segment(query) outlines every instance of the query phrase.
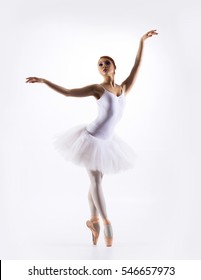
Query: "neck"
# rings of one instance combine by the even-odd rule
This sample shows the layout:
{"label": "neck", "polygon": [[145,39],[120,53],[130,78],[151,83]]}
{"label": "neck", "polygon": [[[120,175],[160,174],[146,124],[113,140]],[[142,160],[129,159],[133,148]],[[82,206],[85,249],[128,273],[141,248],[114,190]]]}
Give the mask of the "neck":
{"label": "neck", "polygon": [[111,87],[115,87],[115,83],[114,76],[110,77],[112,76],[105,76],[104,79],[104,84],[107,84],[111,86]]}

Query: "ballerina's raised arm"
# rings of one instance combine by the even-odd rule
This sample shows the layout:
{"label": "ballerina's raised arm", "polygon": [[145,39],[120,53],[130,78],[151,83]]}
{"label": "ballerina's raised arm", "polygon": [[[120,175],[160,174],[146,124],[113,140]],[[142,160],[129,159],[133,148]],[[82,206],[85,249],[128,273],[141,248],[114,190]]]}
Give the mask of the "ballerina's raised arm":
{"label": "ballerina's raised arm", "polygon": [[158,32],[155,30],[151,30],[143,35],[140,40],[139,46],[136,57],[133,68],[132,69],[129,76],[126,79],[121,85],[126,95],[129,91],[130,91],[136,80],[142,60],[142,58],[144,47],[144,41],[148,38],[152,37],[154,35],[158,35]]}

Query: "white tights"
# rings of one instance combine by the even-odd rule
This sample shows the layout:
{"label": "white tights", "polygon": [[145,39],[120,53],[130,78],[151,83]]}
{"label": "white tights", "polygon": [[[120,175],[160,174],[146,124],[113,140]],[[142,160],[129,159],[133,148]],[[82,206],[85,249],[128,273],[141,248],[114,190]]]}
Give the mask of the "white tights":
{"label": "white tights", "polygon": [[107,214],[106,209],[105,200],[102,189],[102,182],[103,174],[99,171],[97,171],[87,170],[90,179],[91,185],[90,185],[88,197],[91,214],[91,217],[94,217],[99,215],[99,213],[103,220],[107,220]]}

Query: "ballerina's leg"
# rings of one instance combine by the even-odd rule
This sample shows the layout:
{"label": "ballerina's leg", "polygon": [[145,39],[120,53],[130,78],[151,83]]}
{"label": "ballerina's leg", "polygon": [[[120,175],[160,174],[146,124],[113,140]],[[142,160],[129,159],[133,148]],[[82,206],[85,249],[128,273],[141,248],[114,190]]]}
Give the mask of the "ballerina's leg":
{"label": "ballerina's leg", "polygon": [[102,218],[103,219],[107,219],[107,214],[105,200],[103,193],[102,186],[102,182],[103,174],[99,171],[97,171],[87,170],[89,175],[90,181],[91,183],[89,191],[89,196],[92,200],[93,204],[98,212]]}
{"label": "ballerina's leg", "polygon": [[99,213],[103,220],[104,226],[104,234],[105,238],[106,246],[112,246],[112,238],[113,236],[112,227],[107,215],[106,206],[105,200],[102,188],[102,181],[103,175],[100,171],[96,171],[88,170],[87,169],[91,183],[91,185],[89,191],[89,198],[90,208],[93,214],[94,213]]}
{"label": "ballerina's leg", "polygon": [[92,198],[91,191],[91,186],[90,186],[88,194],[88,199],[91,216],[91,219],[98,219],[99,214],[97,209]]}

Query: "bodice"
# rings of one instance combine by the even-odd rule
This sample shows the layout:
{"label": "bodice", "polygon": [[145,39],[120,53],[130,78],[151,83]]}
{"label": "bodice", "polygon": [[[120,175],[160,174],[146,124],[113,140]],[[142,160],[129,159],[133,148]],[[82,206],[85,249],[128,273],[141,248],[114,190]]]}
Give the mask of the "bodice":
{"label": "bodice", "polygon": [[103,90],[105,90],[102,96],[97,100],[98,110],[98,115],[96,119],[91,123],[87,126],[87,130],[92,136],[103,139],[107,139],[111,137],[115,128],[116,125],[121,118],[122,116],[125,105],[125,94],[123,93],[119,96],[117,96],[110,92],[105,89]]}

